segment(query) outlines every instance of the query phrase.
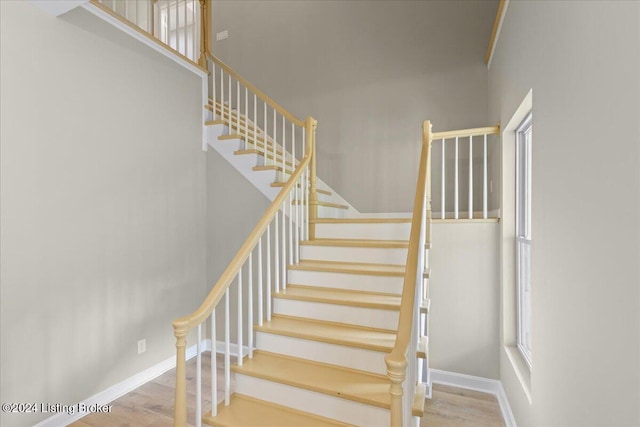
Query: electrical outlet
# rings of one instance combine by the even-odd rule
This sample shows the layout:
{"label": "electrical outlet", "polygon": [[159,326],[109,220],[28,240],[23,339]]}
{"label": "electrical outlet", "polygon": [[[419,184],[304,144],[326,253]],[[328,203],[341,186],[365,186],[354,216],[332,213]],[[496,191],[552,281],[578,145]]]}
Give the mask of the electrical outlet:
{"label": "electrical outlet", "polygon": [[146,352],[146,339],[143,339],[138,341],[138,354],[142,354],[142,353]]}
{"label": "electrical outlet", "polygon": [[216,41],[218,41],[223,40],[228,38],[228,30],[227,30],[220,32],[216,33]]}

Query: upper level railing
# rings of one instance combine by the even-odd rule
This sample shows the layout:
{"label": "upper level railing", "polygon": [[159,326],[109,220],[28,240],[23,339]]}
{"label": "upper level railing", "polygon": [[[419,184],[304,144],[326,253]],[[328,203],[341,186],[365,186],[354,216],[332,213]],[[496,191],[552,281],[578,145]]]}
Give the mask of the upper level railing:
{"label": "upper level railing", "polygon": [[209,32],[209,6],[207,1],[203,0],[92,0],[92,3],[130,24],[146,35],[152,38],[176,54],[202,67],[206,67],[206,53],[208,48]]}
{"label": "upper level railing", "polygon": [[489,176],[490,169],[488,152],[491,143],[496,143],[497,139],[490,136],[499,134],[500,126],[489,127],[432,133],[432,139],[435,158],[441,157],[434,165],[436,170],[434,178],[440,181],[434,190],[436,194],[434,202],[439,204],[434,213],[434,217],[442,219],[482,219],[495,218],[499,216],[497,209],[491,210],[489,198],[489,194],[491,183]]}
{"label": "upper level railing", "polygon": [[420,308],[423,298],[426,273],[426,249],[430,246],[431,237],[430,176],[430,156],[432,137],[430,121],[424,121],[422,130],[423,138],[419,170],[411,227],[404,281],[396,340],[393,349],[385,358],[389,378],[391,382],[390,392],[391,396],[391,427],[409,426],[412,415],[413,401],[417,383],[420,379],[417,352],[421,333],[420,326]]}

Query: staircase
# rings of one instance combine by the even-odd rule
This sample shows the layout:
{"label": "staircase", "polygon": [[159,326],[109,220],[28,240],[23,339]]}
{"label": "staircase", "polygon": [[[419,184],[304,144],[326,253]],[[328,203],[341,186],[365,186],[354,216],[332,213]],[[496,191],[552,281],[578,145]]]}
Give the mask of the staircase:
{"label": "staircase", "polygon": [[[217,59],[210,55],[212,97],[205,107],[208,115],[205,126],[207,144],[229,162],[272,203],[200,307],[190,315],[174,321],[177,352],[175,426],[186,426],[187,406],[195,407],[195,424],[218,426],[417,426],[430,390],[428,364],[428,263],[430,220],[428,177],[430,125],[423,129],[423,148],[413,218],[365,217],[315,176],[316,121],[310,117],[300,121]],[[202,343],[205,336],[216,350],[224,349],[223,376],[218,378],[215,351],[211,358],[211,408],[202,408]],[[187,395],[185,375],[187,335],[196,332],[196,395]],[[216,385],[223,385],[220,399]]]}

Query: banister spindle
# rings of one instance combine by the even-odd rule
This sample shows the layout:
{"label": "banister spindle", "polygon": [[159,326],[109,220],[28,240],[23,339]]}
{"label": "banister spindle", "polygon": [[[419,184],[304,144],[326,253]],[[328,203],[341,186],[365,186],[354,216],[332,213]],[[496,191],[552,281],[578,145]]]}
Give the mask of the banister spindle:
{"label": "banister spindle", "polygon": [[248,333],[247,340],[249,351],[249,359],[253,358],[253,283],[252,254],[254,253],[250,251],[248,262],[248,279],[247,300],[248,304],[247,311],[247,325]]}
{"label": "banister spindle", "polygon": [[[283,114],[282,116],[282,142],[281,146],[282,152],[282,182],[286,182],[287,181],[286,174],[286,165],[285,161],[286,155],[286,137],[285,118]],[[283,209],[283,215],[285,211]]]}
{"label": "banister spindle", "polygon": [[249,121],[248,110],[248,90],[246,86],[245,85],[244,96],[245,94],[244,99],[245,104],[244,107],[244,133],[245,145],[245,149],[248,149],[248,142],[249,144],[248,135],[248,125]]}
{"label": "banister spindle", "polygon": [[473,136],[470,135],[469,138],[469,198],[468,215],[469,219],[473,219],[473,144]]}
{"label": "banister spindle", "polygon": [[242,266],[239,270],[238,275],[237,285],[238,289],[238,293],[237,300],[238,298],[237,319],[237,347],[237,362],[238,366],[243,366],[243,301],[242,270]]}
{"label": "banister spindle", "polygon": [[488,200],[487,187],[487,134],[484,134],[483,145],[483,219],[487,219],[488,214],[487,209],[488,211],[488,206],[487,198]]}
{"label": "banister spindle", "polygon": [[266,286],[266,317],[267,321],[271,321],[271,255],[271,241],[270,237],[271,223],[267,226],[267,230],[266,251],[267,249],[266,258],[266,277],[267,281]]}
{"label": "banister spindle", "polygon": [[230,386],[231,382],[230,373],[230,327],[229,298],[229,288],[225,292],[225,351],[224,355],[225,367],[225,382],[224,386],[225,398],[225,406],[229,406],[230,402]]}
{"label": "banister spindle", "polygon": [[[253,129],[254,147],[257,151],[258,149],[258,144],[257,125],[258,121],[257,114],[257,98],[255,93],[254,92],[253,103]],[[266,157],[265,155],[265,159],[266,161]]]}
{"label": "banister spindle", "polygon": [[[241,107],[240,102],[240,87],[239,80],[236,79],[236,130],[236,134],[241,135],[240,120]],[[246,144],[246,140],[244,146],[245,150],[247,148]]]}
{"label": "banister spindle", "polygon": [[217,416],[217,361],[216,342],[217,344],[216,335],[216,311],[215,306],[212,311],[211,318],[211,338],[212,346],[210,354],[211,358],[211,390],[212,400],[211,398],[212,406],[212,416]]}
{"label": "banister spindle", "polygon": [[198,59],[198,64],[204,68],[206,68],[206,62],[207,42],[208,38],[207,27],[207,17],[208,13],[207,2],[204,0],[200,0],[200,55]]}
{"label": "banister spindle", "polygon": [[[197,61],[196,52],[197,27],[196,22],[197,24],[196,13],[196,0],[191,0],[192,10],[192,34],[191,53],[190,60],[191,58],[194,62]],[[215,68],[215,62],[214,65]]]}
{"label": "banister spindle", "polygon": [[285,204],[286,200],[282,202],[282,225],[281,234],[282,232],[281,239],[282,237],[281,246],[281,266],[282,272],[281,270],[282,280],[281,287],[283,290],[286,289],[287,274],[286,255],[286,245],[287,247],[286,238],[286,220],[285,216],[286,208]]}
{"label": "banister spindle", "polygon": [[[277,122],[276,111],[277,110],[273,109],[273,138],[272,142],[273,148],[273,161],[274,166],[277,165],[276,149],[277,133]],[[277,176],[277,169],[276,172],[276,181],[278,181]],[[266,143],[265,145],[265,152],[266,150]]]}
{"label": "banister spindle", "polygon": [[457,219],[459,218],[458,201],[459,197],[458,196],[459,185],[458,178],[459,177],[458,170],[458,164],[459,160],[458,153],[458,138],[456,135],[455,140],[455,149],[454,162],[455,160],[454,167],[455,171],[454,194],[454,218]]}
{"label": "banister spindle", "polygon": [[233,134],[233,130],[232,109],[232,102],[233,98],[232,91],[231,76],[232,75],[228,74],[228,104],[227,113],[229,134]]}
{"label": "banister spindle", "polygon": [[220,73],[220,83],[221,87],[220,92],[220,103],[219,107],[220,109],[220,118],[225,121],[224,112],[224,100],[225,98],[224,93],[225,95],[224,86],[224,69],[221,68]]}
{"label": "banister spindle", "polygon": [[279,263],[279,255],[280,251],[279,242],[279,211],[277,211],[275,217],[274,242],[274,290],[278,294],[280,286]]}
{"label": "banister spindle", "polygon": [[445,161],[445,138],[442,138],[442,143],[441,170],[442,171],[441,176],[441,219],[446,219],[446,207],[445,203],[446,201],[445,197],[446,193],[445,182],[446,182]]}
{"label": "banister spindle", "polygon": [[289,238],[288,240],[289,244],[289,265],[293,265],[293,210],[294,204],[293,195],[293,191],[295,191],[295,184],[293,188],[289,193],[289,234],[288,232]]}
{"label": "banister spindle", "polygon": [[184,41],[183,46],[183,54],[188,57],[187,46],[187,20],[188,22],[187,13],[187,0],[183,0],[183,15],[184,19],[183,32],[183,37]]}
{"label": "banister spindle", "polygon": [[262,256],[262,243],[263,237],[261,234],[258,244],[258,325],[261,326],[263,325],[263,307],[264,303],[263,298],[263,280],[262,275],[263,277]]}
{"label": "banister spindle", "polygon": [[263,113],[264,117],[263,122],[264,120],[264,131],[263,129],[264,137],[264,145],[263,150],[265,165],[268,165],[269,162],[268,157],[267,142],[268,138],[268,134],[267,129],[268,123],[267,104],[265,100],[264,105],[264,109]]}
{"label": "banister spindle", "polygon": [[213,118],[215,121],[216,117],[217,102],[216,99],[216,66],[215,62],[212,62],[211,82],[212,92],[212,96]]}

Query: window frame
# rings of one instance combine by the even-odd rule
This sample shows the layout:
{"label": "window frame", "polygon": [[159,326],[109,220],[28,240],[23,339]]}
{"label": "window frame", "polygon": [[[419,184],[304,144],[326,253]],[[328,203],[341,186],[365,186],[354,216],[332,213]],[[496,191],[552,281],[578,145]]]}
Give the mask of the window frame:
{"label": "window frame", "polygon": [[531,330],[531,288],[531,259],[532,237],[531,215],[532,163],[532,114],[530,110],[516,130],[516,185],[515,206],[516,210],[515,227],[516,275],[516,338],[517,346],[530,370],[532,365]]}

